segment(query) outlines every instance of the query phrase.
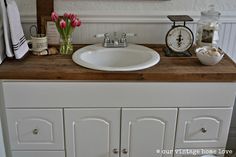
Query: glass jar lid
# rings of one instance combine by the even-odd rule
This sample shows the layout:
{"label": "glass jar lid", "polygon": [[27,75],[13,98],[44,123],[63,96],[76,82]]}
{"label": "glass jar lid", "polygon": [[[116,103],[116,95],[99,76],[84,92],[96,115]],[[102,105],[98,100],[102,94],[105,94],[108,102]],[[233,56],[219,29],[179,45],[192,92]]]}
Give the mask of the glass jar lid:
{"label": "glass jar lid", "polygon": [[208,9],[209,8],[207,11],[202,11],[201,14],[203,16],[210,16],[219,18],[221,14],[221,13],[215,10],[215,6],[213,5],[209,5]]}

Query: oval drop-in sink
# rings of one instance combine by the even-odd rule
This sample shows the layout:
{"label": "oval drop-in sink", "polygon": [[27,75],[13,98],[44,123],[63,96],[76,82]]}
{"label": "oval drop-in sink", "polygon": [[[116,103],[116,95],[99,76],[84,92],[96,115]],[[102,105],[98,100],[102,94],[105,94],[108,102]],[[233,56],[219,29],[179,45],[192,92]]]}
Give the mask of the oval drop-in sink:
{"label": "oval drop-in sink", "polygon": [[96,45],[91,45],[80,49],[75,52],[72,57],[73,61],[78,64],[84,67],[96,70],[109,71],[133,71],[145,69],[153,66],[157,64],[160,60],[160,55],[155,51],[151,49],[144,46],[132,44],[129,44],[129,46],[125,48],[105,48],[100,44],[94,44]]}

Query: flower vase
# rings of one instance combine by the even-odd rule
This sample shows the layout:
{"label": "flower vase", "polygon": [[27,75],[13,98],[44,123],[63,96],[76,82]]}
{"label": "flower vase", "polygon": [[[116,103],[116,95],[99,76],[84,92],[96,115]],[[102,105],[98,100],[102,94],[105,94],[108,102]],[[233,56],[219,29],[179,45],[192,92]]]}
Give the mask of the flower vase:
{"label": "flower vase", "polygon": [[70,36],[66,37],[61,37],[60,40],[60,54],[65,55],[69,55],[73,53],[73,50],[72,37]]}

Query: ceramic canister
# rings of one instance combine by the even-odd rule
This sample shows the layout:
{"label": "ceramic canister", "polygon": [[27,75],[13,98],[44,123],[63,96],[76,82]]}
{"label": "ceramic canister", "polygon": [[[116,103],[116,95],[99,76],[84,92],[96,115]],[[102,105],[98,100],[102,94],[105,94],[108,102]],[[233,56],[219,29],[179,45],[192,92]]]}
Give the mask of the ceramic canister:
{"label": "ceramic canister", "polygon": [[34,36],[31,36],[31,40],[28,42],[32,44],[32,48],[30,49],[31,51],[40,52],[47,49],[48,48],[48,44],[47,37],[45,34],[38,34]]}

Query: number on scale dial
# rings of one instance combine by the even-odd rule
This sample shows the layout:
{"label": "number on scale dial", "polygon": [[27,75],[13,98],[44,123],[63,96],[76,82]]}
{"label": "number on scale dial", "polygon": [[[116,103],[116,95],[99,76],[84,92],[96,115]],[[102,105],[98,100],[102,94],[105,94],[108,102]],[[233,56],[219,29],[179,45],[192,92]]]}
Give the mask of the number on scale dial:
{"label": "number on scale dial", "polygon": [[186,51],[191,47],[193,43],[193,39],[194,39],[192,31],[188,28],[184,26],[178,26],[173,28],[167,33],[166,40],[167,47],[173,51],[178,52],[182,52]]}

